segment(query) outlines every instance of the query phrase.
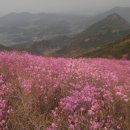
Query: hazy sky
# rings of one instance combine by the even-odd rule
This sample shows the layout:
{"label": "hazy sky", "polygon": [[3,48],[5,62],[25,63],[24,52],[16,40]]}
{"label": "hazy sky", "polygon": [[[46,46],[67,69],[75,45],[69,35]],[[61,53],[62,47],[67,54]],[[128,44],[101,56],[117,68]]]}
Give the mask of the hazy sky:
{"label": "hazy sky", "polygon": [[3,15],[12,12],[36,12],[34,13],[41,12],[74,12],[89,13],[93,13],[95,12],[109,9],[115,6],[130,6],[130,0],[0,0],[0,15]]}

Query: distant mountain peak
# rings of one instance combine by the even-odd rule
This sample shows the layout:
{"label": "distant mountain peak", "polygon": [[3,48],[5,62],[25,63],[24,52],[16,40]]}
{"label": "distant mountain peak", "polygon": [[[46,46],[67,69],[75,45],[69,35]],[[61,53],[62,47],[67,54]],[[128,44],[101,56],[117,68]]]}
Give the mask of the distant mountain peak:
{"label": "distant mountain peak", "polygon": [[113,8],[110,10],[114,12],[120,11],[118,10],[130,9],[130,7],[125,7],[117,6]]}
{"label": "distant mountain peak", "polygon": [[116,11],[124,7],[117,6],[113,8],[110,10]]}
{"label": "distant mountain peak", "polygon": [[94,33],[96,29],[99,33],[99,31],[102,27],[103,28],[108,29],[106,30],[111,30],[115,29],[122,30],[128,29],[130,27],[128,22],[118,14],[117,13],[113,13],[113,14],[107,16],[107,17],[93,25],[88,29],[94,29]]}
{"label": "distant mountain peak", "polygon": [[117,31],[124,30],[130,28],[129,23],[123,18],[118,14],[117,13],[113,13],[113,14],[107,16],[107,17],[100,21],[94,24],[88,28],[85,32],[91,32],[92,35],[98,33],[102,32],[106,32],[110,31],[108,32],[113,32],[113,30],[119,30]]}
{"label": "distant mountain peak", "polygon": [[106,19],[108,19],[112,21],[116,21],[114,20],[118,21],[116,20],[122,20],[126,23],[129,23],[127,21],[118,14],[116,13],[112,13],[114,14],[108,15]]}
{"label": "distant mountain peak", "polygon": [[116,19],[118,18],[119,19],[123,19],[119,14],[115,13],[112,14],[107,16],[107,18],[111,18],[114,19],[112,18]]}

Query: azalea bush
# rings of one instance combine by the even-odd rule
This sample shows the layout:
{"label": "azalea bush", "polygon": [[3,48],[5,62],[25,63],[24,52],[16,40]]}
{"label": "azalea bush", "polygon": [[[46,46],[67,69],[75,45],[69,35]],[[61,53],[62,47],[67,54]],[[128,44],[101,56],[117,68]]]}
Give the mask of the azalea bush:
{"label": "azalea bush", "polygon": [[130,128],[130,61],[121,60],[95,59],[74,59],[54,58],[50,58],[32,55],[27,53],[9,52],[1,52],[0,55],[0,130],[129,130]]}

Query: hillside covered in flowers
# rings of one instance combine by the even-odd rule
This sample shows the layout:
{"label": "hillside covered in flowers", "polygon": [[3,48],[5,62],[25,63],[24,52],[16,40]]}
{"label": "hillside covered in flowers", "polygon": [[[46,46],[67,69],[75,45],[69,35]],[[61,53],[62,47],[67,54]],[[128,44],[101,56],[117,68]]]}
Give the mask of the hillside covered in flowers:
{"label": "hillside covered in flowers", "polygon": [[122,60],[112,60],[96,58],[80,59],[49,58],[31,55],[27,53],[7,52],[0,52],[0,130],[130,130],[130,61]]}

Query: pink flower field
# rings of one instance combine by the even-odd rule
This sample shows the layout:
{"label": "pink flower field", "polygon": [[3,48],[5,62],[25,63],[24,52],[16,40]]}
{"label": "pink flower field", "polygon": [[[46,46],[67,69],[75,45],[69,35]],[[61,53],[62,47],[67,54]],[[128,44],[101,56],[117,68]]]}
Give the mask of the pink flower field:
{"label": "pink flower field", "polygon": [[9,52],[0,52],[0,130],[130,130],[130,61],[121,60],[95,59],[75,59],[53,58],[49,58],[37,56],[32,55],[27,53]]}

